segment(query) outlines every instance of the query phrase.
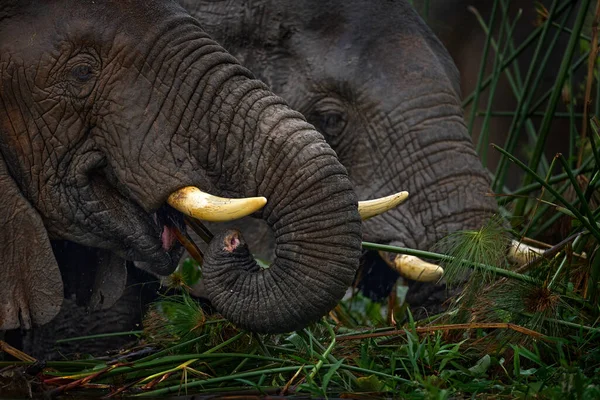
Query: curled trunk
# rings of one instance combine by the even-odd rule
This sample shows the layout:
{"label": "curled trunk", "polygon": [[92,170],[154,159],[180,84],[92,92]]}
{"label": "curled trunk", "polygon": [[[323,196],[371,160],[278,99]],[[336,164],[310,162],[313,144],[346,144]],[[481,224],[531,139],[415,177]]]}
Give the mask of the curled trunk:
{"label": "curled trunk", "polygon": [[226,173],[240,178],[244,196],[264,196],[269,200],[260,214],[273,229],[276,245],[274,263],[267,269],[260,268],[252,257],[243,237],[236,231],[225,231],[213,239],[204,260],[203,273],[208,297],[220,313],[239,326],[256,332],[273,333],[299,329],[323,316],[341,299],[354,278],[359,262],[361,243],[361,222],[357,207],[357,199],[344,167],[340,164],[334,152],[318,132],[297,113],[291,110],[278,98],[267,92],[261,94],[254,91],[242,96],[240,102],[246,104],[253,98],[252,103],[258,117],[255,124],[246,123],[242,137],[246,138],[251,134],[254,140],[245,146],[235,164],[242,167]]}

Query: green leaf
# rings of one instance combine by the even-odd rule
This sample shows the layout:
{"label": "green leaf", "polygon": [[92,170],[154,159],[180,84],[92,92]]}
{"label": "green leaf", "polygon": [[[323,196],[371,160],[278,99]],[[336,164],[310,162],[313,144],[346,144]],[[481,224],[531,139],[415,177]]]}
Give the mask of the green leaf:
{"label": "green leaf", "polygon": [[308,344],[304,338],[300,335],[298,333],[294,333],[290,335],[285,339],[285,340],[291,343],[296,349],[300,354],[299,355],[305,356],[310,354],[310,349]]}
{"label": "green leaf", "polygon": [[268,269],[270,265],[270,263],[260,258],[256,257],[254,257],[255,260],[259,267],[260,267],[263,269]]}
{"label": "green leaf", "polygon": [[370,375],[366,377],[359,377],[357,380],[357,386],[360,391],[369,392],[380,392],[384,388],[385,384],[378,378],[374,375]]}
{"label": "green leaf", "polygon": [[190,258],[184,260],[181,266],[181,272],[184,283],[188,286],[192,286],[198,282],[201,277],[201,271],[199,266],[197,262]]}
{"label": "green leaf", "polygon": [[341,359],[338,361],[329,368],[328,372],[324,375],[322,383],[322,387],[324,393],[325,391],[326,393],[328,385],[331,379],[336,372],[343,363],[345,359]]}
{"label": "green leaf", "polygon": [[491,358],[487,353],[485,356],[478,360],[476,364],[474,366],[469,368],[469,371],[474,375],[479,377],[484,375],[487,371],[489,368],[491,364]]}
{"label": "green leaf", "polygon": [[537,368],[531,368],[529,369],[521,369],[520,371],[520,375],[523,376],[530,376],[534,375],[537,371]]}

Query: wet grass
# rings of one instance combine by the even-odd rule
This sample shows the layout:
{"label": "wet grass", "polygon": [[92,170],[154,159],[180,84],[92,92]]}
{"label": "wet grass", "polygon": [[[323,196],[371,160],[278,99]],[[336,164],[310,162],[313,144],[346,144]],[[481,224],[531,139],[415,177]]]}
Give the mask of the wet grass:
{"label": "wet grass", "polygon": [[[526,38],[517,44],[513,35],[519,24],[528,24],[507,0],[493,0],[493,20],[485,20],[474,9],[474,16],[487,34],[475,91],[465,97],[466,119],[483,161],[497,154],[500,161],[493,168],[493,189],[500,207],[500,216],[477,231],[458,232],[441,241],[435,253],[363,242],[363,248],[420,256],[444,265],[449,283],[464,286],[463,293],[449,302],[447,312],[416,321],[405,305],[393,304],[394,325],[388,324],[387,305],[372,302],[357,293],[344,300],[324,320],[303,330],[285,335],[258,335],[240,331],[218,316],[206,312],[186,291],[201,277],[197,264],[190,259],[170,281],[177,294],[159,300],[147,313],[143,330],[123,333],[139,337],[130,347],[103,358],[78,356],[80,359],[40,363],[0,342],[0,350],[21,361],[0,361],[0,392],[21,396],[44,391],[50,395],[154,397],[200,393],[239,396],[283,395],[322,398],[491,398],[600,399],[600,198],[596,192],[600,181],[599,125],[600,107],[599,64],[597,58],[599,8],[594,0],[554,0],[547,8],[537,5],[538,23]],[[545,249],[541,256],[526,256],[518,263],[503,255],[513,239]],[[497,97],[498,86],[506,84],[511,88],[515,106],[507,111],[505,100]],[[499,142],[491,132],[499,118],[508,119],[508,134]],[[547,154],[548,143],[565,138],[564,154]],[[559,64],[559,72],[548,85],[548,69],[551,63]],[[567,132],[551,130],[558,119],[569,121]],[[517,170],[520,184],[509,183]],[[423,6],[429,13],[430,1]]]}

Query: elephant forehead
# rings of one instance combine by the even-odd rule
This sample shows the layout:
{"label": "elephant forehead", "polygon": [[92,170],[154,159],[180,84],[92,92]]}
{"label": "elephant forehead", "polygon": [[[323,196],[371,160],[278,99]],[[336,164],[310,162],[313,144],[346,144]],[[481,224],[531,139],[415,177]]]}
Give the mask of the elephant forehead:
{"label": "elephant forehead", "polygon": [[287,41],[290,50],[298,56],[302,56],[313,74],[322,77],[330,76],[338,80],[368,84],[375,82],[385,82],[386,87],[402,87],[428,81],[436,82],[440,87],[451,87],[457,91],[455,84],[458,80],[458,75],[451,59],[443,47],[416,13],[404,2],[379,4],[379,2],[351,1],[335,7],[318,6],[309,13],[305,11],[306,18],[299,21],[290,23],[303,25],[291,30],[294,32]]}
{"label": "elephant forehead", "polygon": [[[38,47],[51,50],[52,45],[66,39],[89,45],[111,41],[119,34],[124,37],[130,38],[132,43],[164,28],[165,23],[170,22],[168,16],[181,17],[185,15],[184,10],[174,2],[149,0],[107,1],[56,0],[51,1],[36,0],[28,2],[10,2],[12,6],[0,6],[0,16],[2,20],[0,31],[2,39],[2,43],[10,42],[13,48]],[[3,10],[9,10],[11,15],[7,15]]]}

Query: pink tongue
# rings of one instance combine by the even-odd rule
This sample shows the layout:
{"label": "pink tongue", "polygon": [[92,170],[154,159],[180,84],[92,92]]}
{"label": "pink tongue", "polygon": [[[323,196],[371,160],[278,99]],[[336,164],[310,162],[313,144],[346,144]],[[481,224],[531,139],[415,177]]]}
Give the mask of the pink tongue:
{"label": "pink tongue", "polygon": [[172,248],[176,238],[173,228],[165,226],[164,225],[163,230],[161,236],[162,245],[163,249],[168,251]]}

